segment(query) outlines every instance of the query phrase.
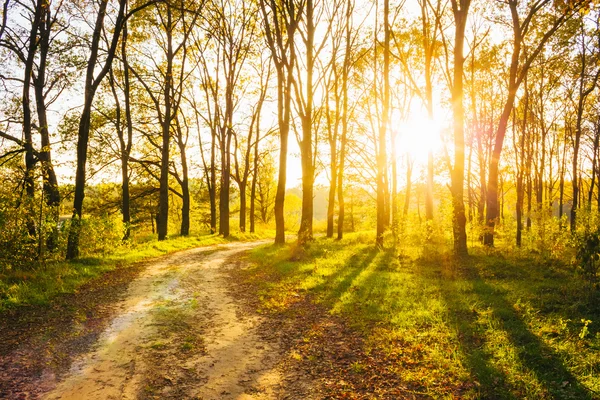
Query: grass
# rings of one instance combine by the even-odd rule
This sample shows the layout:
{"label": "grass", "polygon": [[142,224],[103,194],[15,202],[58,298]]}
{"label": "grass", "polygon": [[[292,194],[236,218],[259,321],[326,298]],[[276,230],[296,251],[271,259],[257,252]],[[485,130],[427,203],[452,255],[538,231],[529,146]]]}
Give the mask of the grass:
{"label": "grass", "polygon": [[[341,241],[319,238],[304,250],[293,244],[282,247],[264,246],[255,250],[251,256],[254,266],[245,272],[247,279],[259,287],[262,312],[284,312],[301,296],[308,293],[333,314],[342,316],[365,337],[366,351],[376,349],[399,360],[396,373],[407,383],[421,388],[424,394],[437,398],[459,395],[465,398],[499,398],[503,399],[542,398],[577,399],[600,398],[600,294],[573,273],[573,267],[560,262],[516,254],[489,253],[480,248],[472,249],[469,258],[458,261],[442,251],[425,251],[420,247],[403,246],[401,257],[395,248],[380,252],[374,247],[372,234],[351,234]],[[369,366],[357,365],[353,369],[364,370]]]}
{"label": "grass", "polygon": [[203,246],[207,246],[235,241],[245,241],[271,237],[271,232],[266,231],[258,234],[234,234],[225,239],[218,235],[204,234],[186,237],[176,236],[163,241],[152,240],[120,246],[109,253],[83,257],[72,261],[47,261],[43,263],[37,264],[26,270],[4,270],[0,275],[0,313],[22,306],[48,304],[55,296],[65,293],[73,293],[82,285],[107,272],[120,268],[127,268],[135,263],[178,251]]}

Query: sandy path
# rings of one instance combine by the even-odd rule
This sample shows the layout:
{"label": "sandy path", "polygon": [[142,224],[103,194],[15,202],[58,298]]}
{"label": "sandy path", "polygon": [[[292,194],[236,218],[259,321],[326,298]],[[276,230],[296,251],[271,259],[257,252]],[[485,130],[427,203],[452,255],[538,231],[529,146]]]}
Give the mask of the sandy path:
{"label": "sandy path", "polygon": [[153,398],[248,399],[267,399],[279,397],[281,377],[277,367],[279,355],[278,343],[262,341],[257,331],[260,320],[255,316],[245,316],[241,308],[229,294],[225,274],[236,263],[230,262],[245,251],[263,242],[235,243],[180,252],[160,259],[148,265],[147,269],[130,285],[124,300],[119,303],[117,315],[100,337],[94,350],[74,362],[69,372],[45,398],[50,399],[118,399]]}

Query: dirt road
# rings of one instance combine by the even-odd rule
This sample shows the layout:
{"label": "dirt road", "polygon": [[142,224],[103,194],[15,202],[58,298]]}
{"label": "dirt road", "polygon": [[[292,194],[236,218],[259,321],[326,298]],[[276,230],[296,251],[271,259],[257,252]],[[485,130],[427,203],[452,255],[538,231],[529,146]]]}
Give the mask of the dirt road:
{"label": "dirt road", "polygon": [[185,251],[161,258],[147,264],[144,270],[129,285],[110,320],[89,351],[77,356],[66,373],[58,375],[44,371],[36,385],[45,389],[36,395],[48,399],[127,399],[150,398],[243,399],[269,399],[282,397],[279,344],[277,340],[266,340],[257,332],[261,317],[247,314],[231,294],[227,281],[227,269],[239,267],[239,259],[243,253],[262,242],[234,243]]}

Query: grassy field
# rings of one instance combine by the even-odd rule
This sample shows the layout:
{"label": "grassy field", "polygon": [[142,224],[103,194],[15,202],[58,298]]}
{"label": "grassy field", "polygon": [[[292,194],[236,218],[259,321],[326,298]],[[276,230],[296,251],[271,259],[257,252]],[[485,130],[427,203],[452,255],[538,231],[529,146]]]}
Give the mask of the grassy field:
{"label": "grassy field", "polygon": [[[469,258],[456,260],[443,251],[406,246],[399,255],[397,248],[379,252],[373,245],[374,237],[370,233],[349,235],[341,241],[319,238],[304,250],[292,244],[282,247],[264,246],[251,253],[252,266],[244,272],[244,278],[259,288],[261,312],[283,313],[302,297],[307,295],[334,315],[342,316],[363,337],[367,353],[375,349],[397,361],[388,369],[424,396],[441,397],[529,399],[550,398],[579,399],[600,398],[600,296],[598,290],[574,274],[572,266],[559,261],[538,259],[516,253],[485,252],[482,248],[472,249]],[[356,365],[355,371],[358,375],[369,370],[370,365]]]}
{"label": "grassy field", "polygon": [[37,264],[32,264],[28,270],[10,270],[0,274],[0,312],[19,306],[47,304],[52,298],[61,293],[71,293],[84,284],[106,272],[119,268],[125,268],[134,263],[182,250],[198,247],[237,241],[254,240],[273,236],[273,232],[265,231],[257,234],[247,234],[237,233],[225,239],[218,235],[204,234],[185,237],[175,236],[163,241],[157,241],[155,238],[138,243],[134,242],[117,247],[114,251],[81,258],[71,261],[48,261]]}

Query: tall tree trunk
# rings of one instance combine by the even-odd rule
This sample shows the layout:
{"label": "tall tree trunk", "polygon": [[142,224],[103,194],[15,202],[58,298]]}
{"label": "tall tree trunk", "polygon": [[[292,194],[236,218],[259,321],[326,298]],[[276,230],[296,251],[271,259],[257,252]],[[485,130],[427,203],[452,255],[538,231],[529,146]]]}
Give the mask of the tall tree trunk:
{"label": "tall tree trunk", "polygon": [[246,191],[246,187],[247,183],[243,181],[239,182],[240,200],[240,205],[239,220],[240,218],[239,224],[240,232],[246,232],[246,216],[247,206]]}
{"label": "tall tree trunk", "polygon": [[338,212],[337,239],[340,240],[343,238],[344,228],[345,208],[344,197],[344,172],[347,141],[349,113],[348,94],[348,80],[350,64],[351,46],[351,35],[352,31],[351,24],[351,20],[353,5],[352,0],[347,0],[345,28],[345,44],[346,42],[342,74],[342,131],[340,141],[340,153],[338,163],[339,164],[337,189],[338,191]]}
{"label": "tall tree trunk", "polygon": [[256,137],[254,147],[253,171],[252,176],[250,200],[250,233],[255,233],[255,216],[256,186],[258,177],[259,155],[260,129],[260,111],[257,118]]}
{"label": "tall tree trunk", "polygon": [[230,171],[230,151],[229,151],[231,144],[231,128],[227,126],[221,134],[220,146],[221,148],[221,170],[220,193],[219,210],[220,218],[219,231],[221,235],[226,238],[230,235],[230,208],[229,204],[230,192],[230,178],[231,180]]}
{"label": "tall tree trunk", "polygon": [[291,92],[291,88],[293,76],[291,69],[287,70],[287,78],[284,74],[283,68],[280,73],[278,67],[278,80],[279,92],[278,105],[279,125],[280,141],[278,178],[275,202],[274,210],[276,225],[276,231],[275,244],[281,245],[285,243],[285,228],[284,209],[287,173],[287,162],[288,140],[290,124]]}
{"label": "tall tree trunk", "polygon": [[466,221],[464,199],[464,166],[465,162],[464,143],[464,120],[463,87],[464,59],[463,53],[466,23],[471,0],[452,0],[452,5],[455,23],[454,56],[454,64],[452,94],[453,124],[454,137],[455,159],[452,175],[451,190],[452,194],[453,212],[454,251],[457,256],[468,255],[467,246]]}
{"label": "tall tree trunk", "polygon": [[389,222],[386,204],[387,184],[386,180],[387,152],[386,148],[387,128],[389,116],[390,92],[389,75],[390,51],[389,0],[384,0],[384,56],[383,71],[384,89],[383,102],[381,123],[379,129],[378,145],[377,164],[377,216],[376,239],[376,244],[379,248],[383,248],[383,236],[385,229]]}
{"label": "tall tree trunk", "polygon": [[123,36],[121,44],[121,54],[124,72],[124,89],[125,111],[127,135],[127,139],[122,148],[122,206],[123,222],[125,229],[123,240],[129,239],[131,232],[130,194],[129,166],[128,162],[131,153],[133,137],[133,125],[131,107],[131,99],[130,76],[129,65],[127,55],[127,43],[128,37],[127,22],[123,27]]}
{"label": "tall tree trunk", "polygon": [[[328,138],[330,153],[330,185],[328,193],[327,222],[326,233],[326,237],[332,238],[334,233],[334,225],[335,203],[338,165],[337,164],[337,142],[339,126],[340,100],[338,85],[338,76],[335,63],[337,54],[335,50],[332,55],[332,64],[331,66],[334,70],[334,89],[333,87],[335,102],[335,120],[332,124],[331,117],[331,111],[329,105],[329,101],[325,103]],[[327,90],[330,91],[331,89],[328,84]],[[331,95],[327,92],[327,99]]]}
{"label": "tall tree trunk", "polygon": [[314,84],[313,80],[314,66],[314,42],[315,30],[313,14],[314,10],[313,0],[306,0],[306,7],[306,97],[301,117],[302,135],[300,146],[302,173],[302,205],[300,225],[298,236],[298,242],[303,245],[312,239],[314,204],[313,206],[314,183],[313,140],[312,124],[313,114],[313,106]]}
{"label": "tall tree trunk", "polygon": [[24,68],[22,96],[23,128],[23,135],[25,151],[25,170],[24,185],[27,198],[25,202],[27,213],[31,215],[27,218],[27,227],[29,234],[32,238],[36,236],[36,228],[33,216],[33,211],[35,191],[35,173],[34,171],[36,160],[34,153],[32,129],[32,118],[30,94],[31,83],[38,44],[38,31],[44,15],[44,0],[37,0],[31,25]]}
{"label": "tall tree trunk", "polygon": [[[522,243],[523,215],[524,191],[524,175],[526,167],[525,160],[525,150],[527,131],[527,124],[529,109],[529,94],[527,80],[525,78],[524,86],[525,92],[523,118],[521,130],[521,135],[518,147],[518,153],[515,147],[516,154],[519,154],[517,169],[516,196],[517,194],[516,205],[516,243],[517,247],[521,247]],[[515,115],[513,111],[513,127],[516,127]],[[513,129],[513,139],[515,139],[516,130]]]}
{"label": "tall tree trunk", "polygon": [[[337,171],[338,169],[336,156],[332,154],[330,161],[330,169],[331,179],[328,194],[327,222],[326,236],[329,238],[332,238],[334,233],[334,225],[335,203],[337,180]],[[337,152],[335,140],[330,140],[330,151]]]}
{"label": "tall tree trunk", "polygon": [[78,128],[77,154],[77,164],[75,182],[73,213],[68,238],[66,258],[71,260],[79,255],[79,238],[85,191],[87,153],[91,121],[91,110],[96,90],[101,82],[108,72],[114,58],[123,21],[126,1],[121,0],[110,47],[102,69],[94,79],[94,72],[98,58],[99,46],[101,35],[104,25],[104,20],[106,12],[107,2],[103,1],[99,3],[99,8],[92,37],[91,50],[87,64],[84,93],[84,103]]}
{"label": "tall tree trunk", "polygon": [[591,210],[593,196],[595,184],[597,165],[597,159],[598,151],[600,136],[600,129],[599,131],[600,124],[596,123],[594,131],[593,152],[592,168],[591,179],[590,185],[588,193],[588,209]]}
{"label": "tall tree trunk", "polygon": [[526,227],[527,231],[530,231],[532,224],[532,195],[533,193],[531,173],[528,170],[527,179],[527,210]]}
{"label": "tall tree trunk", "polygon": [[210,212],[210,228],[211,234],[215,234],[217,231],[217,216],[216,193],[217,176],[216,171],[216,132],[211,128],[211,153],[210,166],[209,183],[210,181],[209,190]]}
{"label": "tall tree trunk", "polygon": [[392,130],[391,135],[391,142],[390,144],[392,149],[391,160],[391,214],[392,224],[392,231],[396,236],[399,224],[398,207],[398,198],[397,175],[397,155],[396,144],[397,134],[395,130]]}
{"label": "tall tree trunk", "polygon": [[[299,16],[297,16],[294,2],[285,1],[285,7],[279,8],[274,0],[260,0],[260,5],[264,20],[265,36],[273,58],[277,73],[277,110],[280,141],[278,179],[274,210],[276,225],[275,245],[285,244],[285,229],[284,210],[286,183],[288,140],[290,126],[291,96],[295,63],[295,51],[294,38]],[[266,9],[267,5],[271,11],[270,15]]]}
{"label": "tall tree trunk", "polygon": [[188,236],[190,232],[190,198],[188,165],[185,142],[182,136],[183,134],[180,127],[178,127],[179,140],[178,141],[182,171],[182,178],[180,184],[182,192],[182,209],[181,207],[182,216],[180,228],[180,236]]}
{"label": "tall tree trunk", "polygon": [[46,82],[46,72],[47,58],[50,46],[51,12],[49,5],[45,9],[45,16],[39,27],[40,37],[40,58],[37,75],[34,81],[34,89],[36,101],[36,106],[42,147],[39,153],[39,158],[42,168],[44,198],[48,209],[47,220],[51,221],[52,230],[46,241],[47,248],[51,251],[55,250],[58,245],[58,236],[59,208],[61,200],[57,178],[52,162],[50,137],[47,116],[47,109],[45,100],[44,89]]}
{"label": "tall tree trunk", "polygon": [[[559,180],[559,218],[560,228],[563,229],[562,219],[564,212],[564,191],[565,183],[566,161],[567,139],[565,136],[563,144],[562,160],[560,165]],[[566,131],[568,127],[566,123]]]}
{"label": "tall tree trunk", "polygon": [[168,232],[169,196],[169,172],[171,124],[173,118],[172,101],[173,79],[173,60],[174,56],[173,43],[173,33],[172,12],[170,4],[166,3],[167,21],[165,28],[165,32],[167,40],[166,59],[167,64],[165,76],[164,99],[164,117],[163,115],[161,138],[162,138],[160,167],[159,188],[159,210],[157,228],[159,241],[165,240],[167,236]]}
{"label": "tall tree trunk", "polygon": [[[426,107],[429,120],[433,121],[434,117],[433,112],[433,85],[432,81],[433,59],[436,42],[436,35],[439,24],[439,9],[441,2],[437,3],[436,18],[433,29],[428,15],[427,9],[429,2],[423,0],[420,4],[421,9],[422,31],[424,57],[425,91]],[[427,221],[433,221],[433,191],[434,167],[433,152],[430,148],[428,152],[427,169],[427,178],[425,202],[426,216]],[[431,223],[426,229],[431,230]]]}

